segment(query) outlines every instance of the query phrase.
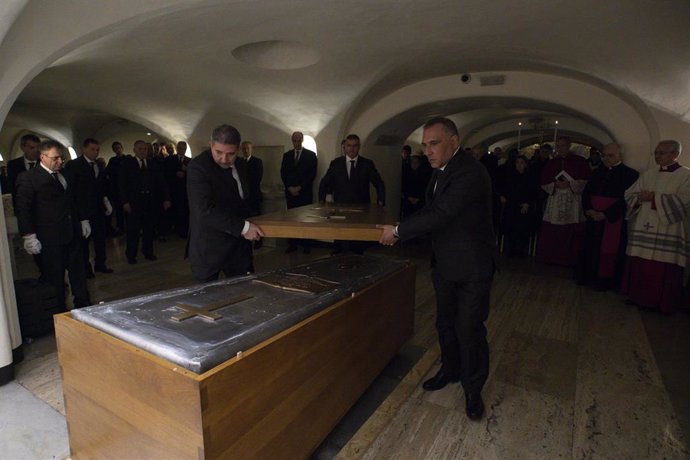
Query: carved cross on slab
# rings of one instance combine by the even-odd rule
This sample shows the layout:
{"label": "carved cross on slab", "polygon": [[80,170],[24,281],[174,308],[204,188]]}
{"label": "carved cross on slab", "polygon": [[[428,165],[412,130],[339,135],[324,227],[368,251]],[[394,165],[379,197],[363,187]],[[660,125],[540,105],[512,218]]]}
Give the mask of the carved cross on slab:
{"label": "carved cross on slab", "polygon": [[223,307],[244,301],[253,297],[254,296],[244,295],[214,303],[215,304],[208,305],[204,307],[200,307],[182,303],[175,304],[175,307],[184,311],[184,312],[171,317],[172,320],[180,322],[193,317],[198,316],[204,319],[215,321],[223,317],[222,315],[211,312]]}
{"label": "carved cross on slab", "polygon": [[654,228],[653,224],[652,226],[648,221],[643,227],[648,231],[652,228]]}

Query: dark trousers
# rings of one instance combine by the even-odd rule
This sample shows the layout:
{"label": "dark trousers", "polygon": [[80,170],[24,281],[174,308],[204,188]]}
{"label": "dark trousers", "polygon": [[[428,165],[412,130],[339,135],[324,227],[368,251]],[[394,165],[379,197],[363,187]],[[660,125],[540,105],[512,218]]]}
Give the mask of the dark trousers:
{"label": "dark trousers", "polygon": [[105,267],[106,255],[105,243],[106,237],[106,233],[105,222],[102,216],[90,216],[89,220],[91,228],[91,236],[87,239],[82,238],[83,244],[82,252],[85,263],[86,271],[90,271],[89,257],[90,259],[90,242],[93,242],[94,250],[94,267]]}
{"label": "dark trousers", "polygon": [[119,196],[114,196],[112,200],[113,213],[115,217],[116,226],[116,230],[123,231],[125,227],[125,213],[122,208],[122,204]]}
{"label": "dark trousers", "polygon": [[130,203],[132,210],[130,214],[126,216],[126,232],[127,236],[126,253],[127,259],[135,259],[137,255],[140,235],[142,239],[142,251],[145,256],[153,256],[153,234],[155,214],[154,216],[153,202],[150,195],[144,195],[135,203]]}
{"label": "dark trousers", "polygon": [[446,280],[437,270],[432,269],[432,278],[437,300],[437,313],[436,326],[441,350],[443,367],[447,373],[459,375],[465,392],[476,393],[481,392],[489,374],[489,348],[486,336],[487,332],[484,323],[488,317],[491,280],[476,282],[457,282]]}
{"label": "dark trousers", "polygon": [[625,220],[623,223],[617,254],[614,267],[614,276],[611,278],[603,278],[599,276],[601,247],[604,235],[606,221],[599,222],[588,220],[586,225],[584,245],[579,254],[578,261],[574,272],[574,276],[577,282],[582,285],[590,285],[598,290],[606,290],[612,288],[616,289],[620,286],[625,264],[625,252],[627,245],[627,226]]}
{"label": "dark trousers", "polygon": [[41,254],[36,254],[38,255],[33,255],[33,259],[36,266],[37,267],[40,274],[39,279],[44,279],[43,269],[42,256]]}
{"label": "dark trousers", "polygon": [[225,265],[217,270],[208,267],[192,266],[192,270],[194,278],[198,283],[205,283],[218,280],[221,272],[228,278],[239,276],[243,276],[254,272],[252,248],[252,243],[243,239],[239,241],[232,258],[226,261]]}
{"label": "dark trousers", "polygon": [[52,284],[55,288],[58,301],[62,310],[65,310],[65,285],[64,281],[65,275],[67,269],[72,293],[74,297],[74,307],[78,308],[90,305],[90,297],[88,292],[85,269],[82,252],[82,242],[83,238],[77,237],[68,244],[62,245],[44,245],[41,251],[42,256],[43,276],[46,282]]}
{"label": "dark trousers", "polygon": [[168,234],[170,230],[173,220],[174,216],[172,213],[172,209],[164,210],[162,206],[162,201],[155,200],[157,201],[153,207],[154,218],[153,219],[153,234],[157,237],[161,238]]}
{"label": "dark trousers", "polygon": [[189,228],[189,206],[186,189],[187,188],[176,191],[178,192],[173,197],[171,210],[174,217],[174,225],[177,233],[180,237],[185,238],[187,237]]}

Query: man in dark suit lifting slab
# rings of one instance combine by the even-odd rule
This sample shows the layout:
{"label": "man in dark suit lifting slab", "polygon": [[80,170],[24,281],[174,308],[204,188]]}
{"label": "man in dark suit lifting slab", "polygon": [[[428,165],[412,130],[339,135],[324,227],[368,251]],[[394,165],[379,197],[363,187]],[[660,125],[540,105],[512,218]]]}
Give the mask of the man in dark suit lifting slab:
{"label": "man in dark suit lifting slab", "polygon": [[465,393],[467,417],[477,421],[483,416],[484,408],[481,392],[489,373],[489,350],[484,323],[489,314],[489,294],[495,266],[495,240],[492,225],[491,182],[485,168],[468,153],[460,148],[457,127],[450,119],[436,117],[425,124],[423,130],[423,143],[426,154],[434,171],[426,191],[426,206],[397,226],[384,225],[380,243],[393,246],[399,239],[405,240],[427,233],[432,235],[432,278],[437,300],[437,313],[436,326],[441,350],[442,366],[434,377],[424,382],[423,387],[428,391],[438,390],[453,382],[461,382]]}
{"label": "man in dark suit lifting slab", "polygon": [[241,141],[240,134],[235,128],[229,125],[222,125],[214,129],[210,144],[210,149],[203,152],[189,163],[187,171],[187,187],[190,209],[189,257],[194,278],[199,282],[207,282],[217,280],[221,271],[228,277],[246,274],[253,271],[252,250],[251,242],[259,240],[264,234],[259,227],[247,220],[252,212],[248,204],[250,189],[247,175],[246,162],[237,160]]}

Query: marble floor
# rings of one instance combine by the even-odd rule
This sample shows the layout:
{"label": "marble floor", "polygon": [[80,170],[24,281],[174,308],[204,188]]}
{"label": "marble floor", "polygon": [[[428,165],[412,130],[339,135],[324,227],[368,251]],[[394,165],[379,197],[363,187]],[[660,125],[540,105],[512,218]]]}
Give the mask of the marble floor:
{"label": "marble floor", "polygon": [[[690,314],[684,313],[666,316],[625,305],[620,295],[596,292],[573,284],[567,270],[542,266],[529,259],[505,261],[493,284],[490,317],[487,325],[492,356],[490,377],[483,393],[488,411],[480,422],[469,422],[464,415],[464,397],[459,384],[431,393],[422,391],[420,382],[437,372],[439,355],[434,332],[434,294],[429,280],[426,245],[408,244],[400,248],[372,248],[370,253],[403,255],[414,261],[418,268],[414,335],[387,371],[377,381],[314,457],[319,458],[396,458],[424,459],[487,458],[690,458],[690,366],[686,365],[690,342]],[[25,346],[25,360],[16,367],[16,381],[0,388],[0,459],[63,459],[69,454],[54,336],[46,336]],[[104,301],[191,284],[188,263],[182,259],[184,242],[174,237],[155,246],[159,261],[126,265],[122,240],[108,240],[109,265],[117,272],[88,281],[93,301]],[[287,255],[269,242],[255,254],[258,272],[328,255],[328,248],[315,248],[309,256],[299,252]],[[20,253],[16,259],[19,278],[33,275],[31,260]]]}

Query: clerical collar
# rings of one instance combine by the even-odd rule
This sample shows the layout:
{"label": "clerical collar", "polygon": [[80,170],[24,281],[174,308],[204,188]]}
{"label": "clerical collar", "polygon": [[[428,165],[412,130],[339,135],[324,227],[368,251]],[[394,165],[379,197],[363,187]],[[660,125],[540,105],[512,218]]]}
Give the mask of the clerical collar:
{"label": "clerical collar", "polygon": [[439,168],[443,172],[448,164],[457,153],[460,149],[461,147],[459,146],[455,151],[452,156],[450,160],[443,166]]}
{"label": "clerical collar", "polygon": [[678,169],[682,167],[681,166],[678,162],[675,162],[670,165],[666,166],[661,166],[660,168],[660,172],[673,172]]}

